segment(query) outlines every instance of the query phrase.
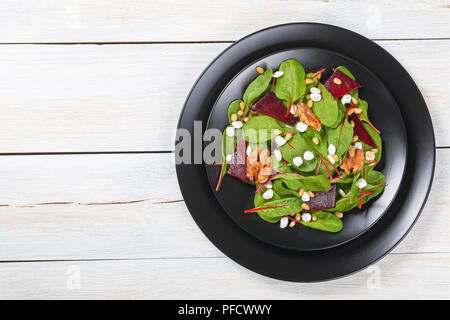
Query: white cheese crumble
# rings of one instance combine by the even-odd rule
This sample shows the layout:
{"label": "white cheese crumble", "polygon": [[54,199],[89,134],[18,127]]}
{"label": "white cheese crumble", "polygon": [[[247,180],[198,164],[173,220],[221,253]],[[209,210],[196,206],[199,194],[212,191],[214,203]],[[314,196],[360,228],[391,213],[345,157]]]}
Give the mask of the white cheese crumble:
{"label": "white cheese crumble", "polygon": [[356,142],[355,145],[355,149],[359,149],[362,150],[363,148],[362,143],[360,142]]}
{"label": "white cheese crumble", "polygon": [[235,135],[235,128],[233,127],[228,127],[227,126],[226,131],[227,136],[230,136],[231,137]]}
{"label": "white cheese crumble", "polygon": [[275,149],[273,152],[274,155],[277,161],[281,161],[282,159],[282,155],[280,151],[281,150]]}
{"label": "white cheese crumble", "polygon": [[262,194],[264,195],[262,195],[265,200],[270,200],[273,196],[273,190],[271,189],[269,189]]}
{"label": "white cheese crumble", "polygon": [[310,94],[310,96],[311,100],[315,102],[319,102],[322,98],[321,94],[317,93],[314,93]]}
{"label": "white cheese crumble", "polygon": [[314,159],[314,153],[310,151],[306,151],[303,156],[304,159],[309,161],[310,160]]}
{"label": "white cheese crumble", "polygon": [[314,94],[319,94],[321,93],[320,89],[319,89],[316,87],[312,87],[310,90],[311,93]]}
{"label": "white cheese crumble", "polygon": [[302,196],[302,200],[303,202],[307,202],[310,201],[310,195],[306,192],[304,192]]}
{"label": "white cheese crumble", "polygon": [[290,112],[292,115],[296,114],[297,108],[297,106],[296,105],[292,105]]}
{"label": "white cheese crumble", "polygon": [[282,217],[280,220],[280,227],[284,229],[285,228],[287,227],[289,221],[287,217]]}
{"label": "white cheese crumble", "polygon": [[242,128],[243,124],[243,122],[241,121],[234,121],[233,123],[232,121],[232,126],[237,129],[238,129]]}
{"label": "white cheese crumble", "polygon": [[303,163],[303,159],[299,156],[293,158],[293,162],[295,166],[300,167]]}
{"label": "white cheese crumble", "polygon": [[286,142],[286,140],[281,136],[277,136],[276,138],[275,136],[275,140],[274,138],[276,144],[279,146],[281,146],[285,144]]}
{"label": "white cheese crumble", "polygon": [[364,178],[361,178],[356,182],[356,186],[361,189],[365,188],[367,185],[367,183],[365,179]]}
{"label": "white cheese crumble", "polygon": [[277,78],[278,78],[284,75],[284,72],[282,71],[277,71],[273,73],[272,77]]}
{"label": "white cheese crumble", "polygon": [[248,146],[246,150],[246,155],[249,156],[251,155],[252,150],[250,146]]}
{"label": "white cheese crumble", "polygon": [[334,158],[333,160],[333,156],[334,155],[328,154],[328,158],[331,163],[334,164],[335,162]]}
{"label": "white cheese crumble", "polygon": [[334,155],[336,152],[336,146],[332,144],[331,143],[328,147],[328,152],[330,155]]}
{"label": "white cheese crumble", "polygon": [[303,213],[301,218],[303,218],[301,219],[305,222],[310,222],[312,217],[310,213]]}
{"label": "white cheese crumble", "polygon": [[341,101],[343,105],[348,104],[351,102],[352,96],[349,94],[344,95],[341,99]]}
{"label": "white cheese crumble", "polygon": [[302,132],[302,133],[306,131],[308,127],[308,125],[302,122],[298,122],[296,125],[296,129],[300,132]]}

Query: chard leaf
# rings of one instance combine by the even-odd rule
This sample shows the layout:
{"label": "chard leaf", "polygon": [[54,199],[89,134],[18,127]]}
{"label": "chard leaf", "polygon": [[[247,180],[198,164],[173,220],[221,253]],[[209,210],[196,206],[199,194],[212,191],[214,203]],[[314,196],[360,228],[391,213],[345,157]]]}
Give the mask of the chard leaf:
{"label": "chard leaf", "polygon": [[231,116],[233,114],[237,114],[237,113],[240,109],[240,102],[243,100],[235,100],[231,102],[228,108],[228,119],[230,124],[232,123]]}
{"label": "chard leaf", "polygon": [[271,200],[268,201],[263,204],[263,207],[257,207],[250,210],[257,212],[261,215],[263,215],[267,218],[271,218],[280,217],[301,211],[302,209],[301,204],[302,206],[302,202],[301,198],[297,197],[291,197],[279,199]]}
{"label": "chard leaf", "polygon": [[289,107],[291,100],[293,103],[298,100],[304,95],[306,90],[305,77],[305,72],[303,67],[297,60],[293,59],[289,59],[282,62],[279,67],[280,71],[284,72],[284,75],[277,79],[276,85],[274,91],[274,92],[279,99],[284,101],[287,105]]}
{"label": "chard leaf", "polygon": [[[290,164],[292,169],[301,172],[312,172],[317,167],[317,163],[318,159],[316,154],[312,160],[307,160],[303,159],[304,151],[315,151],[310,146],[310,145],[301,134],[294,134],[292,138],[285,144],[279,147],[279,151],[280,150],[284,159]],[[304,163],[300,167],[294,166],[293,159],[298,156],[302,157]]]}
{"label": "chard leaf", "polygon": [[292,190],[298,190],[302,188],[309,191],[325,191],[329,190],[331,185],[329,179],[323,175],[319,175],[315,176],[311,176],[305,177],[297,176],[294,178],[289,177],[288,179],[281,178],[287,187]]}
{"label": "chard leaf", "polygon": [[336,153],[341,160],[347,152],[350,145],[352,141],[353,135],[353,129],[347,120],[348,119],[344,119],[343,125],[340,125],[335,128],[327,128],[328,138],[328,144],[333,144],[336,148]]}
{"label": "chard leaf", "polygon": [[317,212],[313,212],[312,215],[317,217],[317,221],[313,222],[306,222],[302,221],[301,223],[305,226],[315,229],[334,233],[338,232],[342,229],[343,225],[342,220],[335,215],[331,213],[323,211],[319,211]]}
{"label": "chard leaf", "polygon": [[339,114],[338,109],[337,102],[330,93],[321,83],[320,86],[322,97],[320,101],[314,103],[313,107],[313,111],[317,117],[318,117],[322,124],[329,127],[336,126],[338,119]]}
{"label": "chard leaf", "polygon": [[244,91],[243,99],[247,108],[251,107],[256,101],[268,88],[270,84],[272,77],[273,73],[272,69],[268,69],[261,75],[255,78],[248,86],[245,92]]}
{"label": "chard leaf", "polygon": [[259,115],[252,118],[246,123],[244,125],[242,130],[243,130],[244,139],[250,143],[258,144],[266,141],[271,139],[275,137],[274,130],[280,130],[283,128],[279,125],[278,121],[271,117],[264,115]]}

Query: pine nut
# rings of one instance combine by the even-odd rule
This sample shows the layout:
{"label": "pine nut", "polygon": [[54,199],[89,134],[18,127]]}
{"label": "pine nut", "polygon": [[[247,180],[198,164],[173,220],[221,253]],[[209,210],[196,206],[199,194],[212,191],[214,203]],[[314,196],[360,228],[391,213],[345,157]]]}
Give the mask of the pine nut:
{"label": "pine nut", "polygon": [[319,139],[316,137],[315,136],[312,140],[314,144],[317,144],[315,145],[319,144]]}
{"label": "pine nut", "polygon": [[355,155],[355,147],[354,145],[350,145],[349,148],[348,152],[350,156],[350,157],[354,157]]}
{"label": "pine nut", "polygon": [[335,214],[338,218],[342,218],[343,217],[343,213],[341,212],[335,212]]}
{"label": "pine nut", "polygon": [[249,117],[245,117],[243,120],[244,122],[248,122],[249,121]]}
{"label": "pine nut", "polygon": [[234,122],[235,121],[237,121],[238,117],[237,118],[237,114],[232,114],[230,118],[232,119],[230,120]]}
{"label": "pine nut", "polygon": [[289,225],[290,228],[294,227],[296,223],[295,221],[291,221]]}
{"label": "pine nut", "polygon": [[274,135],[279,135],[283,132],[282,131],[278,129],[274,129],[273,132]]}
{"label": "pine nut", "polygon": [[356,108],[350,108],[347,113],[348,116],[349,114],[349,116],[353,114],[354,113],[354,109]]}
{"label": "pine nut", "polygon": [[356,98],[352,97],[351,100],[353,105],[354,105],[358,104],[358,100]]}
{"label": "pine nut", "polygon": [[299,116],[296,112],[293,116],[296,118],[300,117]]}
{"label": "pine nut", "polygon": [[306,107],[312,108],[312,107],[314,103],[312,100],[308,100],[306,105],[308,106]]}
{"label": "pine nut", "polygon": [[358,141],[359,137],[356,135],[355,134],[352,140],[353,143]]}
{"label": "pine nut", "polygon": [[320,73],[315,77],[320,80],[321,78],[322,73]]}
{"label": "pine nut", "polygon": [[332,155],[332,159],[336,162],[340,161],[339,160],[339,158],[337,154],[333,154],[335,155]]}
{"label": "pine nut", "polygon": [[285,140],[288,141],[292,138],[292,134],[291,133],[287,133],[285,137]]}
{"label": "pine nut", "polygon": [[350,122],[351,127],[354,127],[355,125],[354,121],[352,119]]}
{"label": "pine nut", "polygon": [[300,221],[301,216],[299,212],[298,211],[295,215],[295,220]]}
{"label": "pine nut", "polygon": [[375,166],[377,163],[378,162],[374,161],[370,163],[369,162],[368,166]]}
{"label": "pine nut", "polygon": [[315,194],[311,191],[307,191],[307,192],[310,197],[310,198],[314,198],[315,196]]}
{"label": "pine nut", "polygon": [[308,94],[304,97],[308,100],[310,99],[310,95]]}
{"label": "pine nut", "polygon": [[244,110],[245,108],[245,104],[242,100],[239,105],[241,110]]}
{"label": "pine nut", "polygon": [[262,67],[258,66],[257,65],[256,70],[259,74],[263,74],[264,73],[264,69]]}
{"label": "pine nut", "polygon": [[336,77],[333,79],[333,82],[338,85],[342,84],[342,80]]}
{"label": "pine nut", "polygon": [[379,149],[375,148],[370,151],[374,154],[378,153],[378,150]]}
{"label": "pine nut", "polygon": [[318,220],[317,216],[312,216],[312,222],[316,222]]}
{"label": "pine nut", "polygon": [[354,108],[354,113],[357,114],[361,114],[362,113],[362,109],[360,108]]}
{"label": "pine nut", "polygon": [[310,206],[308,204],[304,203],[303,202],[302,207],[304,210],[310,210]]}
{"label": "pine nut", "polygon": [[306,78],[305,80],[305,84],[307,84],[308,85],[313,83],[314,81],[314,80],[310,78]]}
{"label": "pine nut", "polygon": [[299,196],[302,197],[304,193],[304,188],[300,188],[299,192]]}
{"label": "pine nut", "polygon": [[240,116],[243,116],[244,113],[243,110],[239,110],[237,114]]}

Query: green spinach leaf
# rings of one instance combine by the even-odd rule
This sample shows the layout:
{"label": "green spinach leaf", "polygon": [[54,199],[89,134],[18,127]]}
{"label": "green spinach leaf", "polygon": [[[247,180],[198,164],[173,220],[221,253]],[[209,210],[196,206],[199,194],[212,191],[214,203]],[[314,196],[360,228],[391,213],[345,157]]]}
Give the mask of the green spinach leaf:
{"label": "green spinach leaf", "polygon": [[320,86],[322,97],[320,101],[314,103],[313,107],[313,111],[317,117],[318,117],[322,124],[329,127],[336,126],[338,119],[339,114],[338,109],[337,102],[330,93],[321,83]]}
{"label": "green spinach leaf", "polygon": [[317,221],[313,222],[306,222],[302,221],[301,223],[306,226],[315,229],[335,233],[341,231],[343,226],[342,220],[335,215],[331,213],[323,211],[312,212],[312,215],[317,217]]}
{"label": "green spinach leaf", "polygon": [[272,77],[273,73],[272,69],[269,69],[264,72],[264,74],[260,75],[251,82],[244,93],[243,99],[247,108],[251,107],[252,104],[256,102],[256,101],[268,88],[270,84]]}
{"label": "green spinach leaf", "polygon": [[280,71],[284,72],[284,75],[277,79],[276,85],[274,91],[277,97],[282,100],[289,105],[291,100],[293,103],[300,99],[304,95],[306,90],[305,77],[305,72],[303,67],[297,60],[293,59],[289,59],[282,62],[279,67]]}

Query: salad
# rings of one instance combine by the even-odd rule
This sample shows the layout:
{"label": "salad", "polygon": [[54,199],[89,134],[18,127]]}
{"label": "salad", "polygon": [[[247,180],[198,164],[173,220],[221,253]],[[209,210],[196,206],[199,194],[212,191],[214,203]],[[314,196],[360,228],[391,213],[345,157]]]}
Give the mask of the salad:
{"label": "salad", "polygon": [[361,86],[345,66],[337,66],[330,77],[322,84],[321,76],[325,69],[316,72],[306,71],[295,58],[281,62],[278,71],[257,67],[258,76],[248,85],[242,98],[232,101],[228,108],[229,125],[223,130],[221,168],[216,190],[218,192],[223,177],[227,174],[244,182],[255,185],[254,207],[245,210],[243,214],[256,214],[262,219],[271,223],[279,223],[281,228],[292,227],[298,224],[327,232],[338,232],[343,228],[342,218],[345,213],[357,207],[361,209],[368,201],[381,193],[386,185],[384,174],[374,169],[381,158],[382,148],[380,132],[370,121],[367,114],[368,103],[359,97],[358,90]]}

